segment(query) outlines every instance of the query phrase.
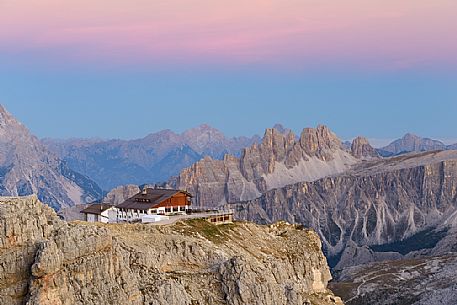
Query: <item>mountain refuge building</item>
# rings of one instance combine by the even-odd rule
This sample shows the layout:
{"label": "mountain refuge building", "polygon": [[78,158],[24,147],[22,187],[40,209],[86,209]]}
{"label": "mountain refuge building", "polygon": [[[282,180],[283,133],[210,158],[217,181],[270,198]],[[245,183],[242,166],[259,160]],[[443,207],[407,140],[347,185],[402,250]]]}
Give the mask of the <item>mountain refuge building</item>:
{"label": "mountain refuge building", "polygon": [[145,188],[139,193],[128,199],[122,203],[116,206],[117,210],[117,221],[132,221],[141,220],[146,215],[161,215],[159,216],[181,215],[186,214],[190,208],[192,201],[192,194],[182,190]]}

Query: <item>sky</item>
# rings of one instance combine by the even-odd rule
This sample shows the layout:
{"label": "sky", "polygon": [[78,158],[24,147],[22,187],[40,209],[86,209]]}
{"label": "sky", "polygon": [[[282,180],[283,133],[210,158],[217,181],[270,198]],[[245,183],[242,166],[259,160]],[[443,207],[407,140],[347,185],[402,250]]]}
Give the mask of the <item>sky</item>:
{"label": "sky", "polygon": [[454,32],[457,27],[457,0],[344,0],[218,0],[0,0],[0,102],[39,137],[67,138],[72,137],[136,138],[166,128],[179,131],[207,122],[231,136],[262,134],[264,129],[280,122],[298,132],[304,127],[326,124],[345,140],[361,134],[380,142],[395,138],[407,132],[457,142],[457,56],[457,40]]}

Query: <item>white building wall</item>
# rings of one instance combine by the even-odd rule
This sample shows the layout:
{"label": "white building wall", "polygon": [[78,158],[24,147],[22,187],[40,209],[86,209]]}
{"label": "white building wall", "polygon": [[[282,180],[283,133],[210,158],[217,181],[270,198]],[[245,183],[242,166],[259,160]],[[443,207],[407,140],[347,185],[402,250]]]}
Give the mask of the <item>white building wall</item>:
{"label": "white building wall", "polygon": [[[166,212],[166,208],[164,207],[160,207],[156,209],[151,209],[148,210],[143,213],[142,211],[131,209],[129,209],[122,211],[120,209],[116,209],[116,211],[113,217],[116,221],[130,221],[141,220],[143,216],[148,215],[169,215],[173,213],[181,214],[185,214],[188,209],[189,209],[189,205],[185,205],[187,206],[182,206],[179,208],[174,206],[172,212]],[[155,212],[156,213],[151,212],[154,210]]]}
{"label": "white building wall", "polygon": [[116,208],[114,206],[101,214],[108,218],[106,218],[106,222],[110,223],[114,223],[118,221],[117,220],[118,209]]}
{"label": "white building wall", "polygon": [[109,210],[105,210],[107,211],[102,212],[99,218],[99,221],[103,223],[108,223],[109,221]]}
{"label": "white building wall", "polygon": [[86,214],[87,216],[87,221],[90,222],[97,222],[98,220],[98,215],[92,214]]}

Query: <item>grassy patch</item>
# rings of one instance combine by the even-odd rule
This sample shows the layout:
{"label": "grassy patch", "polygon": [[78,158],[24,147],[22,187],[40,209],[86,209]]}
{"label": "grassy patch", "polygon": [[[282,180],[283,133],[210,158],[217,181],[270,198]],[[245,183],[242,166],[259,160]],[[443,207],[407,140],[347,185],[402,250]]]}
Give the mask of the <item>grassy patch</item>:
{"label": "grassy patch", "polygon": [[222,243],[230,239],[230,235],[229,234],[237,224],[226,224],[216,225],[202,219],[192,219],[176,225],[178,227],[182,226],[182,232],[193,235],[197,233],[209,240],[215,243]]}
{"label": "grassy patch", "polygon": [[437,231],[432,228],[430,228],[414,235],[401,241],[396,242],[388,244],[371,246],[371,250],[378,252],[398,252],[405,255],[413,251],[424,249],[429,249],[434,248],[439,241],[446,236],[448,230]]}

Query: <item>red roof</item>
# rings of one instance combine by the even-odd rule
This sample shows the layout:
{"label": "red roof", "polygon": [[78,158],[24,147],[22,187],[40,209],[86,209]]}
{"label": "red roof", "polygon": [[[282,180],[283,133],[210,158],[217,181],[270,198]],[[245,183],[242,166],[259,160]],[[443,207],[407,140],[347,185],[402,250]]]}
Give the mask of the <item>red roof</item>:
{"label": "red roof", "polygon": [[153,208],[161,203],[177,194],[182,193],[191,198],[192,198],[192,195],[186,191],[170,189],[156,189],[148,188],[128,199],[122,203],[116,206],[118,208],[135,209],[141,210],[145,210]]}

